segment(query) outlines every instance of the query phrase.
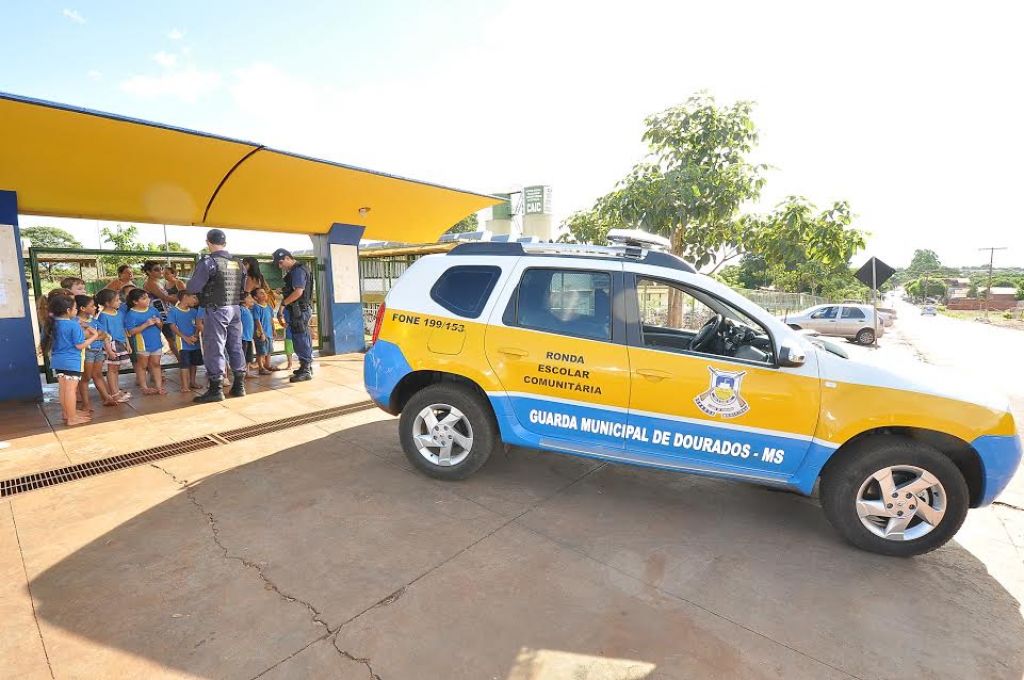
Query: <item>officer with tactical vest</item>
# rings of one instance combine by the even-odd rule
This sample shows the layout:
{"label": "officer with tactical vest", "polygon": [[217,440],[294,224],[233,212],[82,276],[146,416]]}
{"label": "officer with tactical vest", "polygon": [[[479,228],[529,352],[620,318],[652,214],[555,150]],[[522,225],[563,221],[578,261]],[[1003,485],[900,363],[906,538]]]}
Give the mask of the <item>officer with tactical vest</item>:
{"label": "officer with tactical vest", "polygon": [[305,265],[295,260],[288,250],[281,248],[274,251],[272,260],[284,274],[283,300],[278,315],[279,321],[287,324],[292,336],[295,352],[299,359],[300,365],[291,378],[290,383],[312,380],[312,341],[309,332],[309,327],[312,316],[312,308],[310,303],[311,279],[310,273]]}
{"label": "officer with tactical vest", "polygon": [[220,402],[225,398],[222,387],[225,368],[225,349],[233,375],[233,381],[229,396],[238,397],[245,396],[244,380],[246,371],[246,365],[242,347],[242,327],[239,307],[246,278],[244,268],[226,249],[226,234],[219,229],[210,229],[207,234],[206,242],[209,254],[199,260],[194,274],[186,286],[187,291],[198,295],[201,308],[205,310],[202,331],[202,351],[209,384],[207,392],[192,399],[198,403]]}

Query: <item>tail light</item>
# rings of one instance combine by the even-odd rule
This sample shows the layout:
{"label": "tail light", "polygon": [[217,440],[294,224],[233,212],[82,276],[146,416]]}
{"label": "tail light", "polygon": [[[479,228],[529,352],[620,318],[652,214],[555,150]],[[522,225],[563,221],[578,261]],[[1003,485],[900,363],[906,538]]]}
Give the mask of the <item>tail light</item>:
{"label": "tail light", "polygon": [[381,328],[385,313],[385,304],[382,302],[379,306],[376,315],[374,326],[370,343],[372,345],[377,341]]}

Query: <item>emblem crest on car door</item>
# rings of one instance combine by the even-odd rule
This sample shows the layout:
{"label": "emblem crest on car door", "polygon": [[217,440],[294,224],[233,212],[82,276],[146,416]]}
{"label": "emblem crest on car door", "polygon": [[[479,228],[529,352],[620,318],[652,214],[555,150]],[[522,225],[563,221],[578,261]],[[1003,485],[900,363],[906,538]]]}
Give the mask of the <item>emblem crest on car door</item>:
{"label": "emblem crest on car door", "polygon": [[732,418],[743,414],[749,410],[749,404],[742,398],[740,390],[745,371],[734,372],[718,370],[709,366],[710,378],[709,388],[693,399],[696,404],[704,413],[713,416],[720,416],[724,418]]}

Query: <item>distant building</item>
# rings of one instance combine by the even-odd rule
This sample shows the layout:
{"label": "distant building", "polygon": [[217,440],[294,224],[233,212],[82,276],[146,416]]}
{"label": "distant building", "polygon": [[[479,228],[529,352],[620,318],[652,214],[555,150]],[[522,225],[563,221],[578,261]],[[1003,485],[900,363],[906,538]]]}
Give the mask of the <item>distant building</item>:
{"label": "distant building", "polygon": [[539,241],[551,241],[556,237],[552,206],[552,190],[550,185],[533,185],[505,193],[494,193],[496,197],[504,198],[505,202],[491,208],[491,216],[484,221],[485,229],[496,235],[506,235],[514,239],[525,237],[532,237]]}

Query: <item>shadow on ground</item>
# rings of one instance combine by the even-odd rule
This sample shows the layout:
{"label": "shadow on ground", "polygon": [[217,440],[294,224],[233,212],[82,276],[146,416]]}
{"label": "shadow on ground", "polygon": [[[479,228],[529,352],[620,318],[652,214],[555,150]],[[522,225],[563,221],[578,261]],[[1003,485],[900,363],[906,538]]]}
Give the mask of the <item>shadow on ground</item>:
{"label": "shadow on ground", "polygon": [[360,424],[192,483],[197,455],[165,461],[151,474],[172,476],[183,490],[64,558],[32,579],[31,588],[56,676],[111,675],[113,662],[124,676],[174,671],[202,677],[479,678],[538,680],[542,678],[809,677],[902,677],[908,669],[931,680],[948,677],[1019,678],[1024,670],[1024,628],[1018,603],[970,552],[955,543],[914,561],[884,558],[851,549],[836,538],[811,500],[747,486],[520,450],[498,452],[478,475],[464,483],[437,483],[410,470],[397,445],[394,420]]}

